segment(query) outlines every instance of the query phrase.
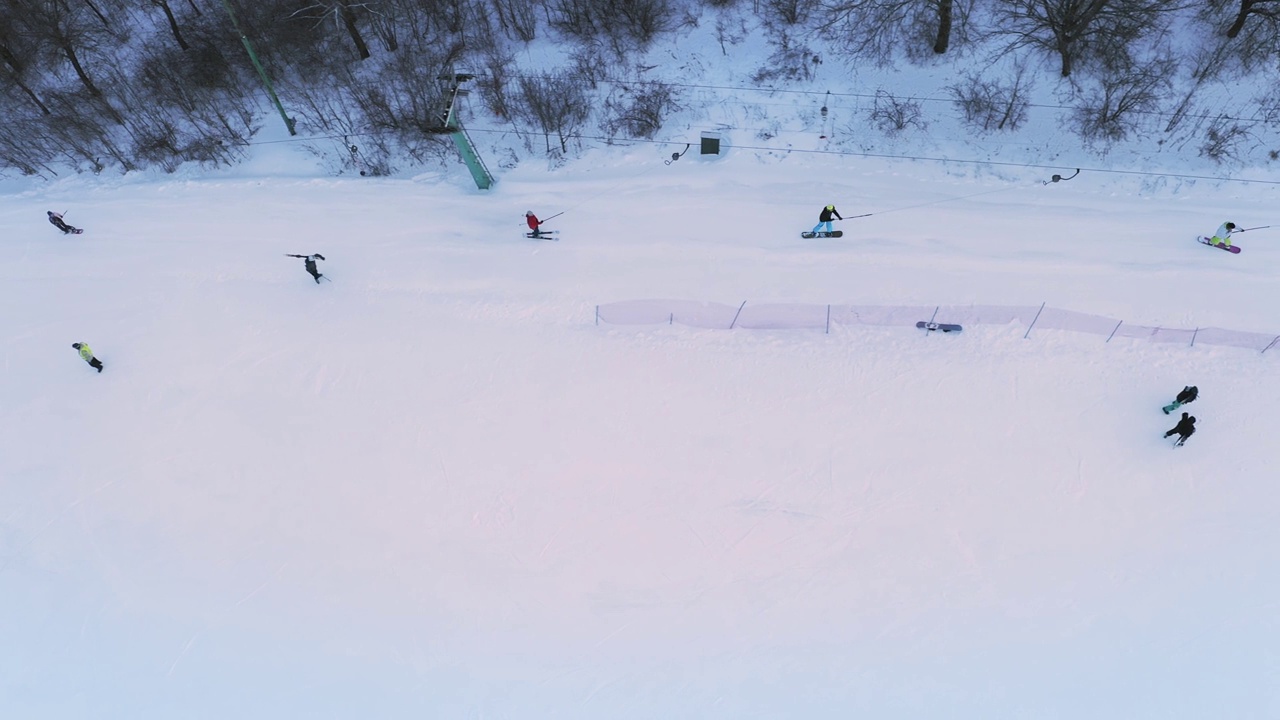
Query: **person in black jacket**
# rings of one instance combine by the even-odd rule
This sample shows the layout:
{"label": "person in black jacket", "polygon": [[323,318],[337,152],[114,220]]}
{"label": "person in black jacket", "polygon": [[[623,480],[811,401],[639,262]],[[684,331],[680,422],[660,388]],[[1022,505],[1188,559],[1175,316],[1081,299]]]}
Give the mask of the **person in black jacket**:
{"label": "person in black jacket", "polygon": [[287,254],[286,256],[304,259],[304,266],[307,272],[311,274],[318,285],[320,280],[324,275],[318,272],[316,260],[326,260],[323,255],[318,253],[310,255]]}
{"label": "person in black jacket", "polygon": [[1182,446],[1188,438],[1194,434],[1196,418],[1188,413],[1184,411],[1180,420],[1175,427],[1165,433],[1163,437],[1167,438],[1177,433],[1180,437],[1174,445]]}
{"label": "person in black jacket", "polygon": [[832,216],[843,221],[843,218],[836,209],[834,205],[826,205],[820,213],[819,222],[814,227],[812,231],[815,235],[825,226],[824,232],[829,234],[833,232]]}
{"label": "person in black jacket", "polygon": [[1195,401],[1198,396],[1198,388],[1195,386],[1184,386],[1183,390],[1177,394],[1175,401],[1163,407],[1163,411],[1166,415],[1186,404]]}
{"label": "person in black jacket", "polygon": [[83,231],[66,223],[63,218],[62,214],[51,211],[47,211],[48,221],[65,234],[79,234]]}

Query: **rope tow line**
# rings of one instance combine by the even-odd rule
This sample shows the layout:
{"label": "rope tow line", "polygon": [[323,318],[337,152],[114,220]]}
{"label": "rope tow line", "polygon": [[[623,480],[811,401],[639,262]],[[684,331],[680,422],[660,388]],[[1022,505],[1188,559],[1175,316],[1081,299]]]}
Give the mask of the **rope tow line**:
{"label": "rope tow line", "polygon": [[[1029,185],[1015,185],[1011,187],[1004,187],[963,196],[947,198],[906,206],[846,217],[844,220],[861,218],[918,208],[941,203],[962,200],[1002,192],[1020,189],[1025,189]],[[1065,177],[1055,173],[1050,180],[1040,181],[1034,181],[1042,186],[1072,179],[1080,174],[1080,169],[1076,169],[1073,175]]]}

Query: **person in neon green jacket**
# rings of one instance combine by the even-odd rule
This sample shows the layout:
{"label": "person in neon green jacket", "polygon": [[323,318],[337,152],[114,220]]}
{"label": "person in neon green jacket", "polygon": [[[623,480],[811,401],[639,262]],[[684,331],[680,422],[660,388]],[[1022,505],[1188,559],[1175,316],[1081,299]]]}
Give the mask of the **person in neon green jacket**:
{"label": "person in neon green jacket", "polygon": [[81,357],[92,367],[101,373],[103,369],[103,364],[94,355],[90,347],[87,343],[79,342],[71,344],[73,348],[77,349]]}

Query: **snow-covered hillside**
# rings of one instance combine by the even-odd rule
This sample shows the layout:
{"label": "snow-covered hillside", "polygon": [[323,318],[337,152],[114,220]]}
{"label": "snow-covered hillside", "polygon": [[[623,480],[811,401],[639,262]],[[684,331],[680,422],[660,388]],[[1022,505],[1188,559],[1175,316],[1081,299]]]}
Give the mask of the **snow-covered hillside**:
{"label": "snow-covered hillside", "polygon": [[[0,196],[0,706],[13,718],[786,718],[1266,718],[1280,711],[1275,679],[1278,507],[1272,433],[1280,424],[1279,354],[1054,332],[981,325],[947,337],[905,328],[834,327],[832,332],[594,325],[595,304],[648,299],[901,305],[1042,304],[1168,327],[1217,327],[1276,334],[1280,230],[1247,232],[1235,257],[1191,242],[1229,217],[1248,227],[1273,220],[1276,184],[1161,183],[1095,173],[1044,186],[1046,171],[942,172],[931,164],[807,155],[762,159],[745,150],[708,164],[644,149],[602,151],[557,172],[521,166],[486,194],[437,178],[364,180],[251,177],[131,182],[72,180]],[[1200,386],[1199,431],[1181,450],[1160,437],[1174,422],[1159,411],[1185,383]],[[850,216],[842,240],[800,240],[828,201]],[[559,216],[560,242],[523,239],[524,210]],[[45,209],[66,209],[85,235],[64,237],[43,221]],[[316,253],[330,282],[316,285],[290,253]],[[87,340],[107,367],[94,374],[69,345]]]}

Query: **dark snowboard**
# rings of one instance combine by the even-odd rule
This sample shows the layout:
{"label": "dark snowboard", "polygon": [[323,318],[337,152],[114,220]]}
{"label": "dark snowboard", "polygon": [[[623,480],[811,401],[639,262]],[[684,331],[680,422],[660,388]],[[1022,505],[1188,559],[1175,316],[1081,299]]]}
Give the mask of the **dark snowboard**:
{"label": "dark snowboard", "polygon": [[1230,246],[1226,246],[1221,244],[1217,245],[1210,244],[1209,238],[1202,237],[1198,237],[1198,243],[1225,250],[1237,255],[1241,252],[1241,248],[1237,245],[1233,244]]}
{"label": "dark snowboard", "polygon": [[51,210],[48,214],[50,223],[65,234],[81,234],[85,231],[82,229],[71,226],[64,221],[61,215],[54,215]]}
{"label": "dark snowboard", "polygon": [[961,332],[962,326],[955,324],[948,324],[920,321],[916,323],[916,327],[928,331],[940,331],[948,333],[953,332]]}
{"label": "dark snowboard", "polygon": [[830,233],[822,232],[815,233],[810,231],[802,232],[801,237],[806,239],[817,238],[837,238],[842,237],[843,233],[842,231],[837,230]]}

